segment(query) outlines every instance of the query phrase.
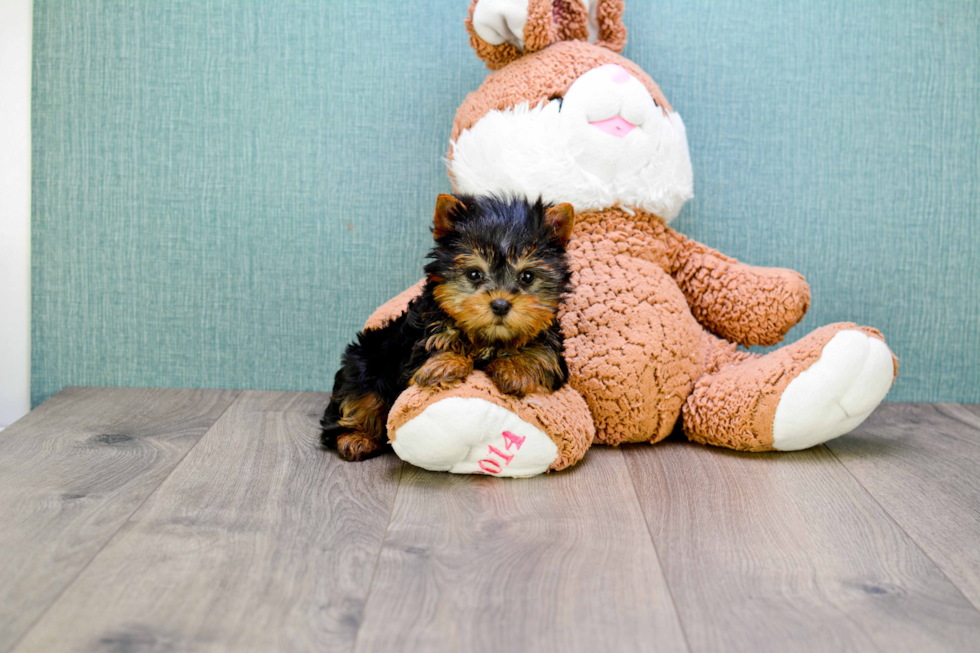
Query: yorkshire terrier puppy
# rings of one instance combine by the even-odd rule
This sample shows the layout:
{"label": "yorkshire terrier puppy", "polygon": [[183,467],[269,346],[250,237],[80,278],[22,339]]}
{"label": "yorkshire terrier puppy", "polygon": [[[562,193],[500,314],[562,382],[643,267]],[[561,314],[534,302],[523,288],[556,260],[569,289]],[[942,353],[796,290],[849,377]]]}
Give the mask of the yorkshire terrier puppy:
{"label": "yorkshire terrier puppy", "polygon": [[565,250],[575,219],[571,204],[552,206],[515,199],[445,195],[438,196],[433,231],[436,246],[429,252],[424,290],[401,316],[378,329],[361,331],[346,350],[336,376],[332,398],[321,421],[323,446],[337,449],[341,457],[353,462],[376,455],[388,447],[386,424],[390,407],[408,385],[449,387],[465,379],[475,369],[484,370],[503,393],[521,396],[537,391],[556,391],[569,380],[563,355],[563,337],[555,316],[570,282]]}

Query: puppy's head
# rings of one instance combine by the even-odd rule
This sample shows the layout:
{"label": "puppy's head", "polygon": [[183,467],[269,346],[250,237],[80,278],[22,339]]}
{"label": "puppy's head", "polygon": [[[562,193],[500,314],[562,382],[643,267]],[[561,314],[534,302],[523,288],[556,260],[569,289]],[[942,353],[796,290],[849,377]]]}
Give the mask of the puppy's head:
{"label": "puppy's head", "polygon": [[515,198],[457,196],[439,195],[435,213],[433,233],[437,245],[429,254],[431,261],[425,268],[429,280],[436,284],[434,295],[440,306],[474,342],[500,346],[522,346],[552,324],[556,318],[562,295],[568,290],[570,276],[565,250],[574,222],[574,212],[570,203],[549,207],[540,200],[534,203]]}

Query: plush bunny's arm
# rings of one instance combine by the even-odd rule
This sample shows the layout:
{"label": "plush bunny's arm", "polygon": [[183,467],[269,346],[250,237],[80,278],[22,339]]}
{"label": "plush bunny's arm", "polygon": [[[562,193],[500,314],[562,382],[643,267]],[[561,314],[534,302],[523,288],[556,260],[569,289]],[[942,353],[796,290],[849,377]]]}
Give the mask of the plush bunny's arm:
{"label": "plush bunny's arm", "polygon": [[688,239],[666,227],[670,237],[670,272],[684,293],[694,316],[700,324],[713,333],[729,341],[746,346],[755,345],[772,345],[781,341],[787,332],[802,319],[810,304],[809,286],[799,273],[788,269],[755,267],[741,263],[693,240]]}
{"label": "plush bunny's arm", "polygon": [[423,279],[388,301],[372,313],[365,323],[364,329],[369,330],[381,328],[386,324],[402,315],[407,309],[409,304],[413,299],[421,294],[426,281]]}

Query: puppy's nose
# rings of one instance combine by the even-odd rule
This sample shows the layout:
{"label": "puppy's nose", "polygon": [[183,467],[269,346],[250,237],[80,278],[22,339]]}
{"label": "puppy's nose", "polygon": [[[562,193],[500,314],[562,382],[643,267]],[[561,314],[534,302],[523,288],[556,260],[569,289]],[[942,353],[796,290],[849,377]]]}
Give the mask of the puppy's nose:
{"label": "puppy's nose", "polygon": [[496,299],[491,302],[490,306],[493,313],[498,316],[505,316],[509,311],[512,305],[507,300],[501,299]]}

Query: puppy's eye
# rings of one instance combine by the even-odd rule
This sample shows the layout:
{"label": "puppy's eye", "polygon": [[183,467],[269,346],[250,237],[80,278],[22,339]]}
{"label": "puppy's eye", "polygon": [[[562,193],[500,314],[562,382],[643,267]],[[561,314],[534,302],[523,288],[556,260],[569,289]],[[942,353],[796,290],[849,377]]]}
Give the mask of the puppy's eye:
{"label": "puppy's eye", "polygon": [[483,272],[474,269],[467,272],[466,275],[468,279],[472,282],[477,283],[483,279]]}
{"label": "puppy's eye", "polygon": [[535,279],[535,274],[529,271],[525,271],[520,274],[519,280],[522,284],[526,285],[530,285]]}

